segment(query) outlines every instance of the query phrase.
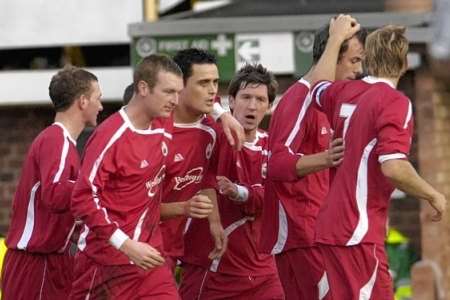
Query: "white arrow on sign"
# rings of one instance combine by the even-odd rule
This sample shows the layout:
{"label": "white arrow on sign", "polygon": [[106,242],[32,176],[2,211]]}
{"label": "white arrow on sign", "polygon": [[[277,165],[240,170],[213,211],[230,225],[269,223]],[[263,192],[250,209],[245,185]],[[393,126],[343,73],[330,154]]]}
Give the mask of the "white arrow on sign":
{"label": "white arrow on sign", "polygon": [[292,32],[279,32],[275,33],[263,33],[241,34],[236,34],[234,42],[235,48],[235,68],[239,69],[247,63],[257,63],[261,64],[276,74],[289,74],[293,72],[295,67],[294,58],[294,36]]}
{"label": "white arrow on sign", "polygon": [[[243,42],[238,49],[238,53],[242,60],[249,62],[258,62],[260,59],[260,52],[258,40],[248,40]],[[254,44],[258,45],[255,47],[252,45]]]}

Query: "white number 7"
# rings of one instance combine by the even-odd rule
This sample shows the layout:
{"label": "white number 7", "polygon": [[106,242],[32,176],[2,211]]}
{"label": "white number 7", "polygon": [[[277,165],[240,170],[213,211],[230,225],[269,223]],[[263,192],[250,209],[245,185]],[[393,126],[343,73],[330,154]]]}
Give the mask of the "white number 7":
{"label": "white number 7", "polygon": [[345,138],[346,133],[350,122],[351,117],[353,113],[356,108],[356,105],[352,104],[343,103],[340,109],[339,117],[345,118],[343,130],[343,136],[341,137]]}

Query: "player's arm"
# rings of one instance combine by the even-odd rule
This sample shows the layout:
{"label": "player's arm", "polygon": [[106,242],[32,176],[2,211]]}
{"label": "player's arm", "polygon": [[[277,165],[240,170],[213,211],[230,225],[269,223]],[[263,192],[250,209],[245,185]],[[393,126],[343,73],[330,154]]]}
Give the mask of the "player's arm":
{"label": "player's arm", "polygon": [[[295,85],[286,92],[281,101],[285,101],[283,111],[277,112],[283,115],[282,121],[277,119],[278,124],[270,129],[271,130],[269,140],[271,151],[269,158],[268,169],[268,176],[269,180],[288,182],[296,181],[301,177],[314,172],[338,165],[343,157],[343,143],[341,139],[337,139],[330,143],[330,148],[324,152],[306,155],[302,153],[297,153],[294,149],[300,149],[307,133],[314,125],[301,118],[301,114],[305,115],[308,108],[304,109],[305,111],[299,110],[297,98],[305,97]],[[305,102],[310,100],[306,99]]]}
{"label": "player's arm", "polygon": [[209,216],[213,209],[213,204],[211,200],[205,195],[197,194],[191,198],[186,201],[171,202],[165,203],[161,203],[160,210],[161,220],[165,220],[181,216],[185,217],[196,218],[205,218]]}
{"label": "player's arm", "polygon": [[253,216],[260,215],[263,206],[264,194],[264,188],[262,183],[258,183],[251,185],[240,183],[234,183],[224,176],[217,176],[217,180],[219,192],[220,193],[228,197],[232,201],[234,201],[237,205],[241,206],[242,210],[245,214],[249,216]]}
{"label": "player's arm", "polygon": [[416,171],[409,161],[400,159],[385,160],[381,165],[382,172],[396,188],[418,199],[427,201],[433,207],[436,212],[432,219],[434,221],[439,221],[446,209],[447,203],[445,196],[434,189],[434,188],[418,175]]}
{"label": "player's arm", "polygon": [[216,101],[214,104],[213,111],[211,115],[216,121],[220,120],[223,130],[230,145],[237,150],[241,149],[245,139],[245,134],[242,125],[233,117],[231,113],[223,108],[220,103],[220,98],[216,96]]}
{"label": "player's arm", "polygon": [[306,74],[304,78],[313,85],[320,80],[335,80],[335,72],[340,48],[343,42],[351,37],[360,30],[360,26],[355,19],[348,15],[339,15],[338,17],[330,20],[329,32],[329,36],[326,47],[322,55],[316,65]]}
{"label": "player's arm", "polygon": [[101,137],[98,135],[91,139],[85,151],[85,155],[78,179],[73,190],[71,201],[71,210],[75,218],[81,219],[86,226],[96,234],[97,238],[102,239],[110,243],[114,248],[128,256],[130,260],[140,267],[146,270],[163,264],[164,260],[160,253],[148,244],[132,240],[119,226],[119,224],[109,215],[108,210],[102,203],[101,192],[112,174],[116,173],[116,169],[113,156],[113,148],[105,149],[109,143],[109,136]]}
{"label": "player's arm", "polygon": [[215,246],[213,250],[209,253],[209,259],[214,259],[222,256],[226,250],[228,240],[221,222],[219,210],[217,200],[217,194],[214,188],[204,188],[200,193],[208,197],[212,201],[213,205],[213,211],[209,214],[208,219],[211,234],[213,238]]}
{"label": "player's arm", "polygon": [[58,213],[70,210],[70,199],[75,182],[70,177],[70,168],[68,156],[69,154],[70,142],[66,137],[62,135],[54,136],[44,142],[40,147],[37,158],[40,168],[42,198],[42,204],[52,211]]}
{"label": "player's arm", "polygon": [[376,113],[377,117],[375,127],[377,131],[377,141],[376,151],[381,167],[382,172],[394,186],[408,194],[422,200],[428,201],[436,212],[433,218],[436,221],[440,220],[443,212],[445,211],[447,203],[446,198],[420,177],[407,159],[410,148],[413,132],[413,119],[412,106],[410,102],[406,97],[398,96],[390,101],[389,105],[380,104]]}

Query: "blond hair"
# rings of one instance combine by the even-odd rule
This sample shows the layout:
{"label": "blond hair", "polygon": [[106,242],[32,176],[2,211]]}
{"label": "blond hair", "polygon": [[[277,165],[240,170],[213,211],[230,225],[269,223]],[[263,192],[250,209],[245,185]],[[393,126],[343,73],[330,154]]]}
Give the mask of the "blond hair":
{"label": "blond hair", "polygon": [[370,33],[367,37],[365,45],[365,64],[368,74],[379,77],[388,77],[392,78],[399,77],[407,70],[407,56],[409,45],[408,41],[404,34],[405,32],[405,27],[392,25],[387,25]]}

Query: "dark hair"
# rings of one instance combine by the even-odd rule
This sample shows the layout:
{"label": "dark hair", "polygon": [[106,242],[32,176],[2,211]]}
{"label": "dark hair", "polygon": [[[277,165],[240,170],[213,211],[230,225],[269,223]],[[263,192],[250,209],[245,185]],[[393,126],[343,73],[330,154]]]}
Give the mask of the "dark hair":
{"label": "dark hair", "polygon": [[92,85],[91,87],[92,81],[98,81],[97,77],[93,74],[83,69],[72,66],[66,66],[52,77],[49,87],[49,95],[56,112],[66,111],[71,106],[75,99],[83,94],[90,97]]}
{"label": "dark hair", "polygon": [[[313,64],[317,63],[325,50],[328,41],[329,35],[329,24],[316,31],[314,38],[313,53]],[[367,35],[367,29],[362,28],[352,37],[356,37],[360,43],[364,46]],[[346,39],[342,44],[339,51],[338,61],[342,57],[343,53],[345,53],[348,49],[348,41],[351,39]]]}
{"label": "dark hair", "polygon": [[134,72],[133,79],[134,90],[137,91],[137,85],[139,81],[143,81],[147,83],[150,89],[151,89],[156,85],[158,73],[161,71],[172,73],[178,76],[182,77],[183,74],[178,66],[169,56],[161,54],[152,54],[142,59],[136,67]]}
{"label": "dark hair", "polygon": [[273,74],[260,64],[255,65],[251,65],[247,64],[239,70],[230,82],[228,89],[228,94],[235,98],[239,90],[254,84],[258,85],[262,84],[267,86],[268,93],[269,103],[272,103],[275,98],[278,84]]}
{"label": "dark hair", "polygon": [[122,99],[125,106],[126,105],[127,105],[130,101],[133,96],[134,92],[134,84],[132,83],[125,88]]}
{"label": "dark hair", "polygon": [[178,65],[183,73],[183,79],[185,83],[192,74],[192,65],[197,64],[217,64],[216,57],[212,54],[204,50],[195,48],[188,48],[190,49],[179,50],[175,55],[173,59]]}

